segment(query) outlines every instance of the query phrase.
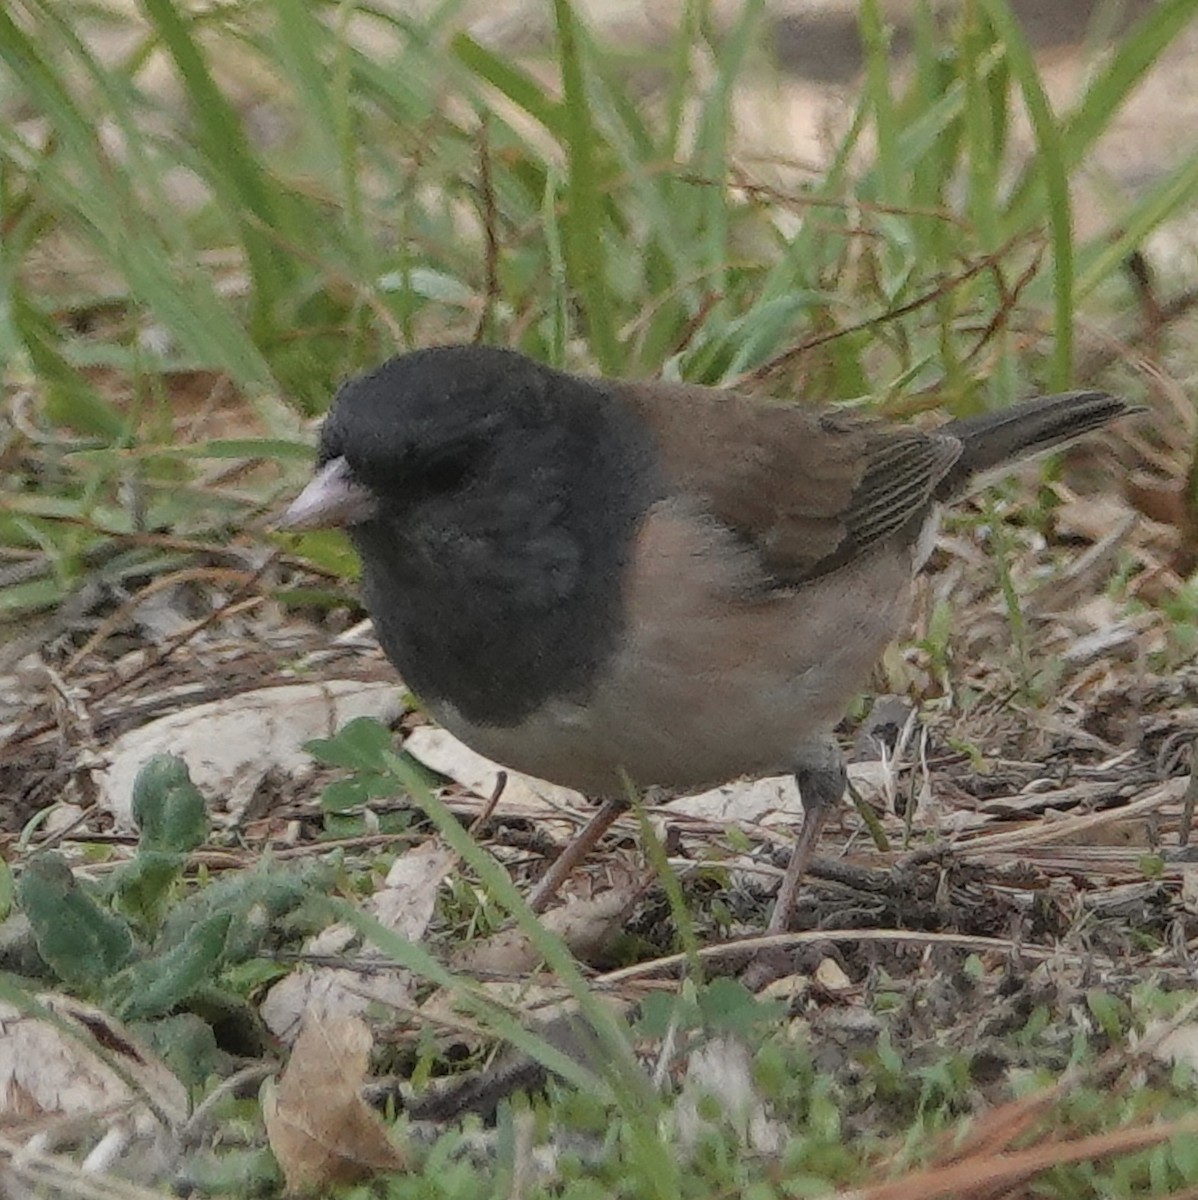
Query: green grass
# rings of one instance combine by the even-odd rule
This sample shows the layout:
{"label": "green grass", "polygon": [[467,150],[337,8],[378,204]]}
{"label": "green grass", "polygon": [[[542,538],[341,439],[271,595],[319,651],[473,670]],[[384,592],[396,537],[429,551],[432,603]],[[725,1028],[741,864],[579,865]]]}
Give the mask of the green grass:
{"label": "green grass", "polygon": [[[570,1056],[528,1017],[442,963],[459,945],[460,910],[447,927],[447,905],[419,944],[405,939],[329,891],[356,892],[371,872],[347,858],[302,866],[269,861],[196,887],[187,856],[210,836],[204,801],[179,760],[162,755],[142,770],[133,793],[142,831],[135,851],[99,881],[50,854],[26,862],[14,899],[30,923],[36,952],[23,955],[30,978],[0,977],[0,1000],[86,1048],[135,1089],[124,1031],[107,1034],[96,1016],[81,1025],[34,996],[64,989],[126,1021],[178,1074],[195,1100],[214,1096],[203,1153],[185,1146],[178,1176],[206,1195],[278,1194],[277,1169],[254,1145],[263,1138],[257,1105],[219,1090],[231,1066],[217,1045],[234,1024],[252,1029],[255,992],[280,974],[279,952],[333,919],[343,921],[481,1028],[556,1072],[543,1094],[504,1101],[489,1132],[472,1117],[424,1133],[401,1115],[391,1133],[410,1165],[346,1195],[416,1198],[511,1196],[518,1175],[521,1195],[582,1200],[605,1194],[652,1200],[751,1195],[764,1200],[894,1183],[897,1197],[936,1194],[931,1183],[962,1170],[1035,1178],[1044,1196],[1161,1197],[1198,1183],[1193,1064],[1188,1058],[1172,1066],[1153,1051],[1166,1031],[1176,1029],[1192,1042],[1197,1001],[1189,987],[1172,990],[1148,971],[1141,978],[1095,955],[1066,952],[1029,977],[1006,955],[942,943],[929,971],[918,932],[905,935],[915,954],[891,959],[895,975],[875,963],[838,1002],[802,989],[786,1001],[754,999],[735,979],[690,977],[674,989],[643,992],[638,1011],[618,1016],[606,1005],[621,989],[591,986],[562,943],[542,927],[499,864],[389,748],[387,730],[359,722],[323,745],[355,773],[384,774],[414,799],[487,897],[512,916],[596,1035],[594,1052]],[[676,1064],[657,1089],[634,1047],[686,1061],[699,1049],[732,1045],[701,1089],[679,1078]],[[420,1054],[415,1066],[393,1066],[403,1080],[446,1072],[433,1020],[421,1035],[380,1039],[377,1053]],[[50,1158],[64,1195],[134,1195],[95,1189],[59,1152]],[[730,1086],[738,1058],[747,1069],[747,1093]],[[1089,982],[1081,989],[1072,960],[1084,961]],[[830,935],[847,955],[855,936]]]}
{"label": "green grass", "polygon": [[[822,176],[779,187],[768,168],[738,162],[730,99],[740,82],[764,71],[759,4],[751,4],[717,38],[703,3],[690,4],[677,45],[637,54],[603,43],[558,2],[556,81],[455,31],[455,6],[443,5],[421,26],[380,8],[275,0],[195,10],[150,0],[132,17],[91,6],[34,0],[0,14],[0,87],[17,120],[0,127],[0,352],[10,386],[31,389],[37,440],[13,436],[0,520],[0,544],[43,570],[0,591],[0,610],[14,616],[60,600],[118,539],[117,571],[153,570],[158,556],[134,536],[168,529],[220,541],[297,481],[305,441],[297,417],[321,411],[340,378],[407,345],[485,337],[570,366],[630,375],[667,374],[812,398],[958,410],[1005,403],[1021,392],[1070,385],[1079,303],[1126,304],[1120,261],[1160,223],[1193,203],[1198,155],[1189,155],[1088,242],[1075,243],[1067,184],[1144,73],[1194,13],[1194,0],[1165,0],[1118,45],[1072,111],[1049,111],[1032,55],[1002,0],[966,4],[958,17],[917,19],[914,77],[893,65],[878,4],[861,7],[867,68],[856,111]],[[181,453],[172,413],[181,372],[201,372],[242,401],[249,440],[204,437]],[[213,456],[265,459],[251,487],[197,484]],[[1022,162],[1010,154],[1012,112],[1022,103],[1030,117],[1037,152]],[[127,37],[101,60],[87,31],[116,28]]]}
{"label": "green grass", "polygon": [[[446,340],[492,340],[572,368],[635,376],[659,374],[909,414],[936,407],[960,414],[1038,389],[1074,386],[1078,319],[1128,306],[1121,262],[1164,222],[1192,208],[1198,188],[1198,153],[1186,154],[1088,241],[1077,240],[1068,187],[1145,73],[1198,10],[1196,0],[1161,0],[1097,68],[1076,107],[1052,112],[1031,51],[1004,0],[976,0],[945,20],[919,9],[910,73],[892,61],[881,4],[861,0],[866,66],[855,108],[822,174],[806,180],[740,159],[731,102],[737,88],[770,68],[762,49],[763,5],[749,2],[720,33],[702,0],[689,3],[673,45],[632,50],[607,43],[555,0],[556,41],[537,61],[520,62],[460,33],[457,4],[443,3],[421,24],[381,5],[262,0],[200,8],[150,0],[124,16],[100,4],[26,0],[0,19],[0,355],[14,419],[2,448],[0,617],[23,622],[98,578],[135,592],[160,575],[266,539],[264,519],[306,472],[314,417],[343,376],[402,348]],[[830,1184],[858,1185],[925,1161],[930,1136],[959,1130],[979,1104],[970,1061],[957,1051],[927,1062],[883,1039],[847,1071],[828,1079],[805,1043],[733,1004],[736,1031],[748,1037],[760,1088],[795,1134],[780,1162],[745,1153],[739,1131],[715,1124],[689,1177],[678,1169],[667,1109],[632,1062],[628,1025],[607,1013],[561,945],[540,928],[503,872],[431,798],[425,809],[502,910],[512,914],[600,1031],[608,1068],[597,1079],[432,958],[357,916],[358,925],[405,967],[455,990],[478,1020],[562,1072],[535,1120],[601,1133],[561,1161],[559,1196],[810,1195]],[[179,937],[96,961],[83,983],[115,1003],[145,1002],[146,975],[168,968],[176,1002],[200,966],[231,971],[220,938]],[[1192,1109],[1192,1082],[1180,1074],[1110,1096],[1097,1069],[1043,1123],[1077,1136]],[[1060,1015],[1015,1043],[1026,1081],[1093,1063],[1149,1011],[1098,1005],[1097,1029],[1063,1001]],[[1049,1195],[1141,1195],[1196,1183],[1198,1164],[1180,1141],[1097,1164],[1062,1165],[1045,1186]],[[455,1156],[461,1135],[447,1133],[411,1174],[375,1194],[418,1197],[501,1195],[517,1163],[512,1110],[502,1113],[495,1170]],[[192,893],[200,933],[243,918],[279,881],[267,875],[204,904]],[[731,1020],[695,978],[666,1023],[725,1029]],[[352,570],[341,542],[316,535],[293,544],[332,588]],[[118,924],[106,898],[70,891],[97,938]],[[183,417],[211,403],[224,423],[193,438]],[[1011,126],[1024,108],[1036,153],[1017,158]],[[174,905],[183,867],[175,862],[153,903]],[[125,906],[144,901],[145,879],[127,871]],[[100,31],[121,31],[120,49],[97,54]],[[279,599],[311,604],[317,587]],[[290,915],[296,892],[271,901]]]}

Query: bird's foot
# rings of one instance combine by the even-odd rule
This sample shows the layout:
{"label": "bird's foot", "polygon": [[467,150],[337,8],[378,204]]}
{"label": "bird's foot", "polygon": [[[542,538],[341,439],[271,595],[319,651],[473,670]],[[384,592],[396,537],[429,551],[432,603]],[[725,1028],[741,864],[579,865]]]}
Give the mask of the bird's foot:
{"label": "bird's foot", "polygon": [[[831,736],[803,744],[796,756],[795,775],[803,805],[803,821],[775,899],[773,912],[767,927],[767,934],[778,934],[787,932],[796,905],[800,886],[805,876],[830,813],[840,801],[846,788],[847,778],[842,753]],[[740,978],[750,990],[757,990],[784,972],[778,969],[778,951],[761,951],[746,967]]]}

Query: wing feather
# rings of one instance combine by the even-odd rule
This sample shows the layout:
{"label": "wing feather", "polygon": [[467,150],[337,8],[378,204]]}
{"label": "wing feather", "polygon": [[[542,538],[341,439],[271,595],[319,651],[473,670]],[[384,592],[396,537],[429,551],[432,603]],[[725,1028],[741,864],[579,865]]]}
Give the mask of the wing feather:
{"label": "wing feather", "polygon": [[894,426],[842,413],[764,401],[721,390],[686,384],[611,384],[614,393],[638,412],[657,439],[668,486],[697,500],[713,518],[732,530],[757,553],[763,572],[774,585],[792,586],[838,569],[888,537],[902,534],[916,540],[939,485],[962,454],[962,442],[952,435],[925,433],[910,426]]}

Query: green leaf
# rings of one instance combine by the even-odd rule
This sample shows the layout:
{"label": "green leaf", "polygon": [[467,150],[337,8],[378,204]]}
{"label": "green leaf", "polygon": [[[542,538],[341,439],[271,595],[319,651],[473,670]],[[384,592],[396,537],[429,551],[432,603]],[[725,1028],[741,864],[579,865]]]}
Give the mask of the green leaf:
{"label": "green leaf", "polygon": [[224,208],[235,217],[254,283],[255,314],[251,317],[261,338],[273,323],[267,313],[278,296],[294,280],[300,260],[293,256],[279,254],[269,231],[295,233],[291,201],[262,167],[259,157],[252,149],[241,116],[217,84],[194,28],[198,18],[170,0],[142,0],[142,6],[173,62],[191,105],[197,147],[205,160],[206,179],[217,192]]}
{"label": "green leaf", "polygon": [[136,1029],[187,1087],[198,1087],[203,1084],[222,1067],[222,1056],[212,1026],[192,1013],[182,1013],[157,1020]]}
{"label": "green leaf", "polygon": [[[262,438],[213,439],[186,446],[171,446],[171,454],[183,459],[248,459],[253,458],[297,460],[306,463],[311,462],[314,456],[314,449],[310,443],[283,438]],[[161,454],[161,447],[150,446],[141,451],[142,455]]]}
{"label": "green leaf", "polygon": [[[333,576],[353,580],[357,579],[360,573],[359,561],[344,532],[337,530],[319,530],[301,534],[277,533],[274,537],[301,555],[319,569]],[[348,598],[343,595],[337,597],[339,603],[345,604]]]}
{"label": "green leaf", "polygon": [[704,1025],[709,1029],[732,1033],[748,1034],[755,1025],[762,1022],[777,1023],[784,1015],[787,1006],[781,1002],[761,1002],[741,982],[732,978],[716,978],[699,990],[697,999]]}
{"label": "green leaf", "polygon": [[269,936],[276,936],[280,922],[290,917],[301,904],[314,894],[325,893],[331,886],[337,870],[336,861],[314,863],[302,869],[281,866],[265,859],[253,870],[228,873],[170,908],[156,946],[159,951],[179,945],[189,937],[192,929],[215,916],[230,915],[233,919],[226,945],[225,962],[234,963],[256,956]]}
{"label": "green leaf", "polygon": [[1005,0],[980,0],[990,21],[1004,42],[1013,79],[1020,89],[1036,141],[1036,152],[1033,158],[1039,169],[1043,191],[1043,212],[1047,218],[1053,255],[1054,337],[1054,378],[1056,386],[1064,390],[1071,383],[1073,351],[1074,277],[1073,220],[1069,191],[1065,137],[1048,101],[1038,67],[1026,37]]}
{"label": "green leaf", "polygon": [[603,372],[616,375],[622,366],[619,339],[612,317],[617,308],[610,297],[605,274],[606,257],[601,233],[607,223],[601,206],[605,189],[596,154],[604,139],[593,123],[587,90],[582,31],[577,24],[569,0],[553,0],[557,30],[559,66],[562,74],[565,140],[568,162],[567,182],[568,212],[563,224],[563,244],[567,268],[585,313],[590,345]]}
{"label": "green leaf", "polygon": [[247,995],[264,991],[267,986],[286,976],[290,969],[286,964],[266,958],[252,958],[224,970],[223,985],[238,995]]}
{"label": "green leaf", "polygon": [[334,737],[327,739],[313,739],[305,744],[305,750],[323,764],[378,773],[384,771],[388,760],[386,756],[392,748],[393,736],[389,729],[373,718],[362,717],[349,721]]}
{"label": "green leaf", "polygon": [[15,896],[15,882],[13,872],[7,861],[0,857],[0,922],[8,917],[12,908]]}
{"label": "green leaf", "polygon": [[116,909],[136,923],[143,932],[152,933],[159,927],[176,884],[181,876],[187,861],[185,855],[142,848],[135,857],[118,870],[113,880],[113,898]]}
{"label": "green leaf", "polygon": [[337,814],[346,812],[365,804],[368,799],[367,791],[357,779],[336,780],[326,786],[321,793],[320,804],[324,812]]}
{"label": "green leaf", "polygon": [[1115,1044],[1121,1044],[1124,1039],[1125,1026],[1130,1016],[1126,1003],[1112,994],[1098,989],[1089,989],[1086,994],[1087,1007],[1106,1036]]}
{"label": "green leaf", "polygon": [[645,996],[640,1006],[635,1026],[635,1032],[639,1038],[658,1040],[697,1028],[701,1022],[697,1003],[688,995],[663,992],[652,992]]}
{"label": "green leaf", "polygon": [[160,797],[171,789],[191,782],[187,764],[181,757],[170,754],[159,754],[147,759],[140,768],[133,785],[132,812],[135,821],[140,825],[152,820],[155,807]]}
{"label": "green leaf", "polygon": [[143,850],[156,850],[185,854],[203,844],[209,833],[210,825],[203,795],[191,780],[186,763],[179,757],[168,754],[155,755],[143,765],[134,783],[132,811],[141,833],[139,845]]}
{"label": "green leaf", "polygon": [[217,974],[225,953],[227,940],[233,920],[232,913],[218,913],[191,929],[181,943],[165,954],[135,964],[112,980],[105,997],[123,1019],[137,1019],[169,1013]]}
{"label": "green leaf", "polygon": [[460,62],[479,77],[493,86],[540,123],[557,138],[564,138],[566,131],[562,104],[554,100],[543,86],[531,75],[511,63],[510,59],[496,54],[465,33],[458,33],[451,41],[452,51]]}
{"label": "green leaf", "polygon": [[134,953],[134,940],[130,928],[124,920],[103,908],[82,889],[65,861],[59,855],[49,853],[30,859],[21,874],[17,891],[19,906],[30,922],[38,952],[60,980],[73,987],[94,988],[126,965]]}
{"label": "green leaf", "polygon": [[53,322],[30,301],[19,288],[9,293],[10,318],[22,336],[25,349],[44,389],[44,409],[47,419],[55,424],[82,434],[96,435],[107,441],[119,443],[129,438],[129,430],[125,420],[115,408],[102,398],[88,380],[69,363],[60,348],[60,335]]}

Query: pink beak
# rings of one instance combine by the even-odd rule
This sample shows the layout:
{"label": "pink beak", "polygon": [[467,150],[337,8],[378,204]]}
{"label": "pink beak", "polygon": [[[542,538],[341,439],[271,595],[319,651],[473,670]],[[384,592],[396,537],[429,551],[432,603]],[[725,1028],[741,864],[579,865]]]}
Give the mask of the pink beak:
{"label": "pink beak", "polygon": [[370,490],[353,480],[348,464],[342,456],[326,463],[293,501],[275,525],[277,529],[290,532],[358,524],[377,515],[377,504]]}

